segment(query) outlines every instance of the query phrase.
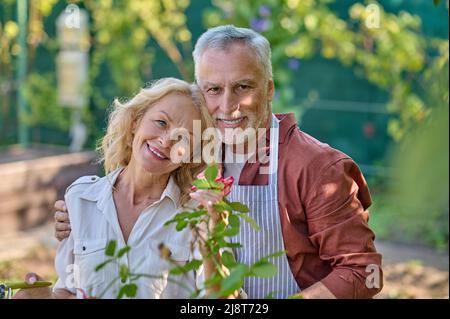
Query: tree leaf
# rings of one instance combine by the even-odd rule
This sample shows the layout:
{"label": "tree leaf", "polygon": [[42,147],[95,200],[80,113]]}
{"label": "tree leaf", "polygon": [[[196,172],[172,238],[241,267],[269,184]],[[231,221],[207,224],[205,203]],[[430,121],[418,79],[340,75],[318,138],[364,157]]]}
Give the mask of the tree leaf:
{"label": "tree leaf", "polygon": [[236,236],[239,232],[239,228],[233,227],[229,227],[231,228],[226,228],[222,233],[223,236],[227,237],[231,237]]}
{"label": "tree leaf", "polygon": [[249,212],[249,208],[245,205],[239,202],[230,202],[228,203],[233,209],[234,210],[243,213],[247,213]]}
{"label": "tree leaf", "polygon": [[201,209],[195,211],[190,213],[186,218],[189,219],[193,219],[204,215],[207,214],[207,210]]}
{"label": "tree leaf", "polygon": [[110,240],[107,245],[107,246],[105,250],[105,255],[112,257],[115,255],[115,251],[117,246],[117,242],[114,240]]}
{"label": "tree leaf", "polygon": [[138,289],[137,285],[133,283],[132,283],[122,286],[118,294],[118,298],[120,299],[124,297],[123,296],[131,297],[135,297]]}
{"label": "tree leaf", "polygon": [[254,219],[252,219],[249,215],[245,214],[240,214],[239,216],[244,219],[247,223],[249,223],[252,228],[257,231],[260,231],[260,227],[259,226]]}
{"label": "tree leaf", "polygon": [[127,266],[123,264],[120,266],[119,275],[121,279],[122,283],[125,283],[127,279],[129,274],[129,270]]}
{"label": "tree leaf", "polygon": [[276,257],[280,257],[285,255],[286,253],[286,251],[284,250],[280,250],[265,257],[262,259],[268,260],[269,258]]}
{"label": "tree leaf", "polygon": [[240,221],[238,216],[234,215],[230,215],[228,218],[229,224],[233,227],[239,228],[240,226]]}
{"label": "tree leaf", "polygon": [[100,263],[102,264],[98,264],[95,269],[96,272],[100,270],[106,266],[109,262],[113,261],[113,259],[110,259],[106,260],[107,261]]}
{"label": "tree leaf", "polygon": [[304,296],[300,293],[295,293],[297,294],[290,295],[286,298],[289,299],[304,299]]}
{"label": "tree leaf", "polygon": [[[266,299],[275,299],[274,294],[274,292],[270,292],[263,298]],[[288,298],[289,300],[289,297]]]}
{"label": "tree leaf", "polygon": [[215,189],[221,191],[224,187],[225,185],[221,182],[214,181],[210,181],[210,185]]}
{"label": "tree leaf", "polygon": [[179,231],[183,230],[188,224],[188,222],[184,220],[180,220],[180,222],[179,220],[176,226],[176,230]]}
{"label": "tree leaf", "polygon": [[217,177],[218,173],[218,169],[217,165],[213,164],[208,166],[205,172],[205,177],[208,182],[214,182]]}
{"label": "tree leaf", "polygon": [[175,216],[174,218],[166,222],[165,222],[164,226],[166,226],[172,223],[178,222],[182,220],[188,219],[188,220],[196,218],[201,216],[207,214],[207,211],[204,209],[198,209],[196,210],[191,212],[189,211],[185,211],[176,215]]}
{"label": "tree leaf", "polygon": [[252,267],[251,271],[254,276],[261,277],[270,277],[274,276],[277,272],[277,266],[271,263],[267,263],[269,262],[261,264]]}
{"label": "tree leaf", "polygon": [[248,272],[248,268],[247,266],[243,264],[239,264],[239,265],[232,269],[229,276],[223,279],[221,283],[220,296],[225,297],[229,296],[230,295],[235,291],[240,289],[243,285],[245,276]]}
{"label": "tree leaf", "polygon": [[232,212],[233,210],[233,208],[224,201],[223,200],[219,202],[213,205],[213,206],[216,210],[220,212],[227,211]]}
{"label": "tree leaf", "polygon": [[119,258],[123,256],[125,254],[131,250],[131,247],[130,246],[126,246],[124,247],[118,251],[117,257]]}
{"label": "tree leaf", "polygon": [[211,185],[207,182],[209,181],[197,179],[192,182],[193,185],[199,189],[211,189]]}
{"label": "tree leaf", "polygon": [[187,263],[185,267],[189,270],[191,270],[198,269],[202,264],[203,263],[202,260],[194,259],[192,260],[188,263]]}
{"label": "tree leaf", "polygon": [[212,233],[212,236],[215,237],[220,236],[224,230],[225,230],[226,226],[224,222],[221,222],[217,223]]}
{"label": "tree leaf", "polygon": [[240,248],[243,246],[239,243],[235,243],[227,242],[225,246],[223,247],[236,248]]}
{"label": "tree leaf", "polygon": [[195,269],[198,269],[202,264],[203,263],[202,260],[193,259],[193,260],[187,263],[186,265],[182,266],[178,266],[170,270],[170,273],[175,275],[179,275]]}
{"label": "tree leaf", "polygon": [[224,251],[222,254],[222,263],[229,269],[234,268],[232,267],[236,266],[236,261],[233,254],[227,251]]}

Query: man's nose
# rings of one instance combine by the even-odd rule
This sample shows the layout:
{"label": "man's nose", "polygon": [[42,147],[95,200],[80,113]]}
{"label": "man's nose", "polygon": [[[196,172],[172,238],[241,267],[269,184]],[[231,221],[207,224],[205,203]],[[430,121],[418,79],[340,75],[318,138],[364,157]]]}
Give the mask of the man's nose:
{"label": "man's nose", "polygon": [[225,114],[232,114],[238,107],[238,102],[236,98],[233,94],[233,93],[227,90],[226,90],[222,97],[221,106],[220,104],[221,111]]}

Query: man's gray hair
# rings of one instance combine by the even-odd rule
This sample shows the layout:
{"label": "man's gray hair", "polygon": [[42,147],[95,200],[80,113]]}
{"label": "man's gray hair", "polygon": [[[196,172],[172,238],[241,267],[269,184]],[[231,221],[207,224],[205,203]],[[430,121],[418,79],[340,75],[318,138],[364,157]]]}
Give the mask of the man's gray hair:
{"label": "man's gray hair", "polygon": [[246,28],[239,28],[232,25],[225,25],[208,29],[207,31],[203,33],[197,41],[193,52],[193,56],[195,67],[195,77],[198,84],[199,82],[199,66],[201,57],[206,50],[210,48],[225,50],[235,43],[243,43],[254,51],[263,70],[267,79],[272,79],[271,49],[268,41],[265,37],[250,29]]}

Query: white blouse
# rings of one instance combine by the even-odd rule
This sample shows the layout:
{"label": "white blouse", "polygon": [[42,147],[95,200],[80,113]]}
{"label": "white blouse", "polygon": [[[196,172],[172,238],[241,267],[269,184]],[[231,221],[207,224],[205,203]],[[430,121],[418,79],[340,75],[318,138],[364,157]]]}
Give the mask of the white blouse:
{"label": "white blouse", "polygon": [[[145,209],[140,215],[129,236],[128,245],[132,247],[130,251],[121,257],[119,263],[111,262],[96,273],[95,267],[109,258],[105,254],[105,248],[109,240],[117,240],[116,251],[126,245],[120,227],[112,194],[112,188],[122,169],[118,169],[104,177],[88,176],[80,178],[67,188],[65,199],[71,223],[71,235],[61,242],[56,254],[55,265],[59,278],[53,289],[65,288],[80,297],[81,293],[77,288],[81,288],[91,296],[106,298],[116,298],[121,286],[119,275],[120,264],[126,265],[131,272],[152,275],[156,278],[141,278],[134,282],[138,285],[136,298],[188,298],[204,279],[201,269],[198,273],[192,272],[182,275],[169,275],[169,270],[175,266],[161,257],[158,247],[161,242],[171,250],[171,259],[182,266],[194,258],[199,259],[198,250],[194,253],[191,248],[192,236],[189,226],[179,232],[175,228],[175,224],[164,226],[165,222],[171,219],[183,209],[179,206],[180,190],[171,177],[160,199]],[[180,282],[183,287],[178,284],[172,281]]]}

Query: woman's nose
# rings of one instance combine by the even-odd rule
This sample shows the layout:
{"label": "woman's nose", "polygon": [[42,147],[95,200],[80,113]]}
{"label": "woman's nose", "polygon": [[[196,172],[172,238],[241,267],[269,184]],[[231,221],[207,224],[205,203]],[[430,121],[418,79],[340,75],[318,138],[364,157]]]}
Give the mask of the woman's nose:
{"label": "woman's nose", "polygon": [[160,135],[158,140],[161,147],[166,148],[170,148],[172,145],[174,141],[171,139],[171,135],[169,132],[163,133],[165,134]]}

